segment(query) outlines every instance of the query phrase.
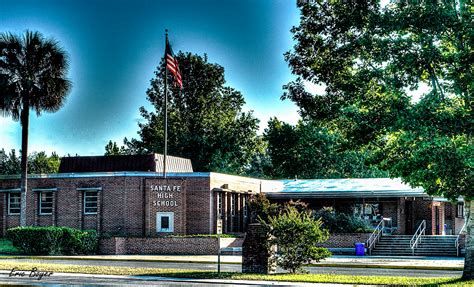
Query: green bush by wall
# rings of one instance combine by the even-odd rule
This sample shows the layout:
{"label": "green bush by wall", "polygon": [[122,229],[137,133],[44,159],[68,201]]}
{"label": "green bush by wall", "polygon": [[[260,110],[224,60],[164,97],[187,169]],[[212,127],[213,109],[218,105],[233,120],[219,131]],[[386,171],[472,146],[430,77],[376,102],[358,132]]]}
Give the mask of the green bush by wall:
{"label": "green bush by wall", "polygon": [[36,255],[66,255],[89,254],[93,254],[96,252],[98,244],[98,237],[95,230],[82,230],[66,227],[33,227],[30,226],[26,227],[17,227],[6,230],[6,238],[10,240],[14,246],[22,250],[25,254]]}

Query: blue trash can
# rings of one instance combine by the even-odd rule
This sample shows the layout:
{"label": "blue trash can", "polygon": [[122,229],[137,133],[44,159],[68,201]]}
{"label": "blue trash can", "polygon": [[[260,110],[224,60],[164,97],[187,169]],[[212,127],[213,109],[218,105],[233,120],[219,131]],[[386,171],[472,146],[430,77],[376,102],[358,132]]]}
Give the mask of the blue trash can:
{"label": "blue trash can", "polygon": [[355,250],[356,256],[364,256],[365,254],[365,244],[363,243],[355,243]]}

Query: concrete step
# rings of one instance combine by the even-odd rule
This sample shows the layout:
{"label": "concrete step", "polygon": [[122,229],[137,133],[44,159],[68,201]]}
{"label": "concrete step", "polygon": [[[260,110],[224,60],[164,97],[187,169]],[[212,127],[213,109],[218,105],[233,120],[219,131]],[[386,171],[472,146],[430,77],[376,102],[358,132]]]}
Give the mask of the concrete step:
{"label": "concrete step", "polygon": [[[415,256],[456,256],[457,254],[454,243],[458,236],[434,236],[428,235],[426,236],[421,236],[420,241],[417,246],[414,253]],[[413,255],[413,250],[410,248],[413,235],[393,235],[391,236],[382,236],[372,251],[372,255],[380,255],[409,256]]]}

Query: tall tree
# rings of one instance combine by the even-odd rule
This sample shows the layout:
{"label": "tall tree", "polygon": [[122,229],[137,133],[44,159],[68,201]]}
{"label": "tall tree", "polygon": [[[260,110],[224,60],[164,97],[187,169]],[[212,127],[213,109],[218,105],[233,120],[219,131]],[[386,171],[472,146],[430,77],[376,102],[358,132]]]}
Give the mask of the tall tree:
{"label": "tall tree", "polygon": [[56,173],[59,171],[60,161],[60,157],[54,152],[49,156],[43,151],[39,152],[34,152],[29,155],[28,164],[28,169],[30,174],[45,174]]}
{"label": "tall tree", "polygon": [[3,148],[0,151],[0,174],[9,175],[11,175],[20,174],[21,170],[20,158],[16,155],[16,151],[14,149],[10,151],[11,152],[7,154]]}
{"label": "tall tree", "polygon": [[[466,211],[467,245],[464,278],[474,278],[474,224],[472,139],[472,115],[474,84],[473,62],[474,28],[472,21],[474,7],[465,1],[399,1],[384,6],[377,0],[358,2],[326,1],[300,1],[301,17],[300,25],[292,29],[296,43],[294,50],[286,54],[287,61],[298,79],[288,84],[283,98],[291,98],[300,108],[300,113],[305,120],[316,121],[318,125],[334,128],[350,142],[352,150],[371,149],[374,155],[372,161],[390,172],[391,176],[399,177],[413,186],[421,186],[431,195],[443,195],[452,199],[464,196]],[[325,92],[319,95],[310,94],[303,87],[304,80],[325,86]],[[418,102],[410,98],[411,89],[423,94]],[[429,87],[424,92],[420,86]]]}
{"label": "tall tree", "polygon": [[[168,141],[168,154],[184,157],[191,159],[195,170],[202,171],[222,171],[239,174],[245,173],[245,168],[251,160],[253,154],[259,147],[259,139],[256,133],[258,129],[258,121],[251,112],[243,112],[242,108],[245,102],[241,93],[233,88],[225,85],[224,68],[217,64],[207,62],[207,56],[203,57],[195,54],[179,52],[175,57],[179,63],[184,86],[181,91],[173,85],[169,90]],[[148,112],[143,106],[140,110],[145,122],[139,124],[139,138],[124,142],[130,151],[141,153],[148,152],[163,152],[164,70],[161,63],[147,92],[147,98],[156,110]],[[173,83],[171,77],[168,82]]]}
{"label": "tall tree", "polygon": [[265,131],[264,137],[268,144],[268,154],[271,160],[271,168],[266,169],[270,177],[277,178],[336,178],[359,177],[380,177],[387,176],[387,173],[380,170],[375,166],[366,164],[366,161],[369,157],[366,151],[359,151],[347,149],[348,142],[337,133],[326,128],[320,127],[313,122],[305,122],[301,121],[295,126],[290,125],[273,118],[268,123],[268,127]]}
{"label": "tall tree", "polygon": [[66,77],[68,69],[68,62],[66,54],[55,40],[44,38],[41,33],[26,31],[25,35],[14,35],[10,33],[0,33],[0,111],[3,116],[10,116],[15,120],[20,120],[22,128],[21,169],[21,203],[20,226],[26,226],[26,208],[28,161],[28,142],[29,112],[32,108],[39,117],[42,112],[55,112],[61,108],[71,87],[71,83]]}

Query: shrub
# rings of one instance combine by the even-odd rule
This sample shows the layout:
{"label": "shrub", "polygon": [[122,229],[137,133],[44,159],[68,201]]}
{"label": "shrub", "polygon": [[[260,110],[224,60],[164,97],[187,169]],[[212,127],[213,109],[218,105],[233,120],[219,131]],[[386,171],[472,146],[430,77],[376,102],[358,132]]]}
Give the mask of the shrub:
{"label": "shrub", "polygon": [[97,234],[95,230],[80,230],[72,228],[66,227],[60,227],[63,231],[63,235],[61,244],[62,248],[62,254],[69,255],[88,254],[92,254],[96,251],[98,243]]}
{"label": "shrub", "polygon": [[61,250],[60,245],[62,234],[62,230],[54,227],[17,227],[6,230],[6,238],[10,240],[14,246],[20,249],[27,254],[40,255],[38,254],[53,255],[59,255]]}
{"label": "shrub", "polygon": [[314,213],[314,219],[321,219],[323,227],[329,230],[330,233],[343,233],[366,232],[372,232],[373,228],[370,223],[363,219],[355,215],[351,214],[341,213],[335,212],[333,208],[324,208]]}
{"label": "shrub", "polygon": [[88,230],[84,231],[66,227],[16,227],[7,230],[6,237],[12,241],[12,245],[22,250],[25,254],[38,255],[58,255],[62,254],[66,255],[85,254],[90,254],[95,253],[98,243],[97,235],[95,230]]}
{"label": "shrub", "polygon": [[321,229],[321,221],[313,219],[309,212],[302,211],[298,211],[296,207],[287,204],[284,211],[277,216],[270,217],[268,226],[270,231],[271,238],[269,243],[277,245],[278,251],[276,257],[278,266],[293,273],[301,271],[303,264],[307,264],[314,260],[318,261],[331,255],[331,253],[325,248],[317,247],[316,244],[326,241],[329,236],[328,230]]}

